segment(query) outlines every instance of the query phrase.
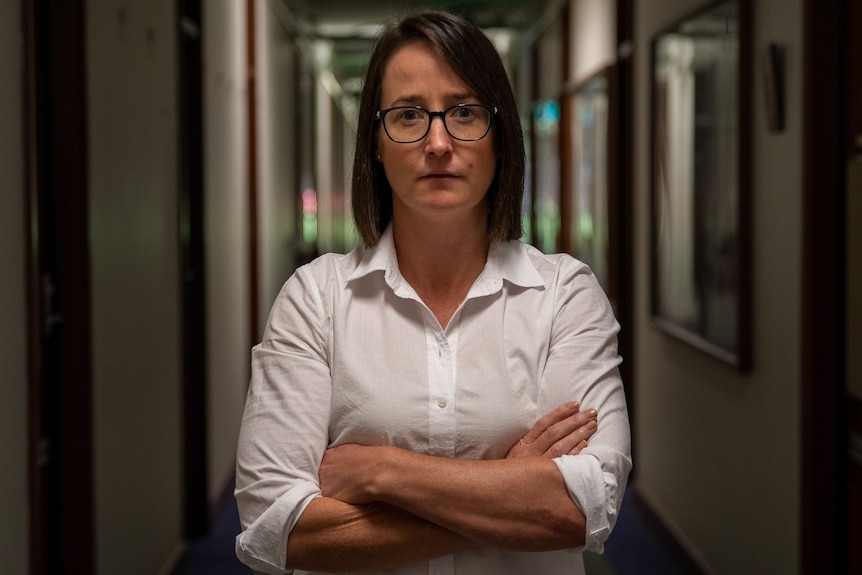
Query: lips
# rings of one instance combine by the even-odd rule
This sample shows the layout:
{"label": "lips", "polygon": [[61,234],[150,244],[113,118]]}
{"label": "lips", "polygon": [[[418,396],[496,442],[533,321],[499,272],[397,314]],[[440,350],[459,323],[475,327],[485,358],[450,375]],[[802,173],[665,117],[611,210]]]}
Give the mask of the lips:
{"label": "lips", "polygon": [[421,177],[424,179],[451,178],[457,177],[456,174],[450,172],[444,171],[434,171],[426,174]]}

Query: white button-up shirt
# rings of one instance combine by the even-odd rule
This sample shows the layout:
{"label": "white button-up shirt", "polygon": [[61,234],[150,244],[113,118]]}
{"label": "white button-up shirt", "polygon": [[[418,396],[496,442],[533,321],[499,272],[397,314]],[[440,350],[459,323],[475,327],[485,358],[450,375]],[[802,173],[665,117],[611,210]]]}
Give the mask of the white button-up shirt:
{"label": "white button-up shirt", "polygon": [[[289,534],[308,503],[321,495],[317,472],[325,449],[338,444],[390,445],[445,458],[501,459],[543,414],[572,399],[598,411],[598,429],[582,454],[555,459],[571,497],[587,518],[586,550],[600,552],[616,520],[631,464],[629,426],[616,345],[617,325],[607,298],[587,266],[567,255],[546,255],[520,242],[493,242],[485,267],[445,329],[400,274],[390,227],[376,248],[357,248],[347,255],[328,254],[297,270],[283,287],[271,311],[262,342],[252,350],[252,376],[238,445],[236,491],[243,531],[237,538],[236,549],[241,561],[264,573],[283,573]],[[583,574],[582,549],[529,553],[482,547],[388,571],[400,575]]]}

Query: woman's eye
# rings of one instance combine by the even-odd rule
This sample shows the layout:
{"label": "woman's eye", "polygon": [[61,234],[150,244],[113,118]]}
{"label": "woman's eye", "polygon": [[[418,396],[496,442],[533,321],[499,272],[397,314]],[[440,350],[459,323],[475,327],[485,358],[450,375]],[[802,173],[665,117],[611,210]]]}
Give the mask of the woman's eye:
{"label": "woman's eye", "polygon": [[454,109],[451,114],[451,117],[458,120],[467,120],[471,119],[476,115],[473,109],[469,107],[460,107]]}
{"label": "woman's eye", "polygon": [[399,113],[397,120],[399,121],[406,122],[415,121],[420,119],[420,115],[419,111],[415,110],[404,110]]}

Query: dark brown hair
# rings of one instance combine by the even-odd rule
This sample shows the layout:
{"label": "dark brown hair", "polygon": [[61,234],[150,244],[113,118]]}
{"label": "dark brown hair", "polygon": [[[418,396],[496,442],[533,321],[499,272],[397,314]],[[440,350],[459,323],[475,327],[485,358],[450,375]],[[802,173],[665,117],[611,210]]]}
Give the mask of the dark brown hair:
{"label": "dark brown hair", "polygon": [[375,161],[379,123],[374,119],[380,104],[381,86],[385,67],[396,51],[416,41],[424,42],[438,52],[454,71],[476,94],[485,105],[497,106],[493,129],[497,159],[496,175],[488,191],[489,203],[489,235],[492,240],[510,240],[520,238],[522,231],[521,210],[525,172],[525,157],[522,131],[516,103],[509,80],[499,54],[488,38],[476,27],[461,17],[446,12],[430,11],[409,16],[385,28],[375,43],[369,62],[361,95],[352,179],[351,199],[353,215],[358,231],[366,245],[375,246],[392,217],[392,192],[381,163]]}

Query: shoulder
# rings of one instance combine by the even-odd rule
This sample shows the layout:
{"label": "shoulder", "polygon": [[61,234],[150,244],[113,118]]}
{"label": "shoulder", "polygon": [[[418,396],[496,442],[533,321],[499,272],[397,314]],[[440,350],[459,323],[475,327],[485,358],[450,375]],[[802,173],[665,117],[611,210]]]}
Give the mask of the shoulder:
{"label": "shoulder", "polygon": [[339,282],[345,281],[358,267],[363,258],[364,248],[360,246],[346,254],[330,253],[323,254],[296,269],[291,279],[298,279],[306,282],[311,281],[319,285],[324,285],[334,281]]}
{"label": "shoulder", "polygon": [[593,277],[593,273],[587,264],[566,253],[545,254],[534,246],[518,242],[518,248],[545,282],[547,288],[578,276]]}
{"label": "shoulder", "polygon": [[565,253],[545,254],[533,246],[523,245],[522,250],[545,284],[545,288],[553,299],[557,309],[577,310],[579,316],[593,316],[596,321],[606,321],[613,322],[614,316],[611,304],[603,288],[589,266],[571,255]]}
{"label": "shoulder", "polygon": [[346,285],[347,279],[361,259],[361,255],[356,254],[358,248],[347,254],[328,253],[319,256],[310,262],[298,267],[284,283],[281,288],[274,304],[275,309],[285,306],[308,305],[320,308],[325,300],[329,299]]}

